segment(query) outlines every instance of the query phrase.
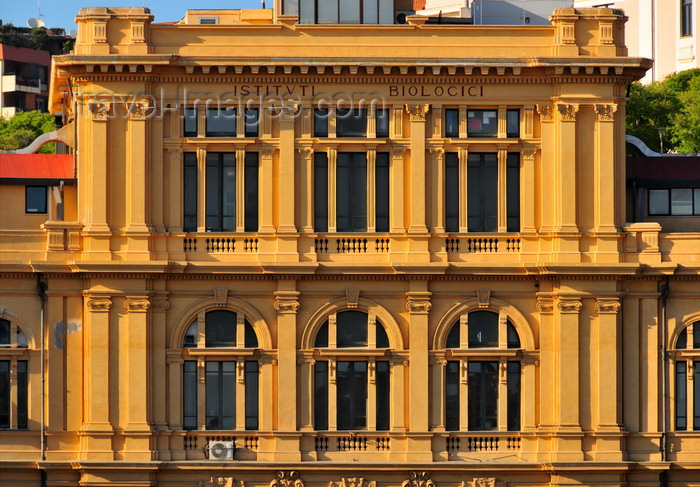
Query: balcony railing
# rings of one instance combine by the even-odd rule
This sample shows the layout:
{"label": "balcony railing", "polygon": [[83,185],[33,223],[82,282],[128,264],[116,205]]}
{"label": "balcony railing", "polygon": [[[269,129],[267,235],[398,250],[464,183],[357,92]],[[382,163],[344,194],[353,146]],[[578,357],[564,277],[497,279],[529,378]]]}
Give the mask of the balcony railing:
{"label": "balcony railing", "polygon": [[2,91],[6,93],[11,92],[20,91],[38,94],[41,92],[41,83],[40,79],[36,79],[24,78],[15,74],[4,74],[2,82]]}

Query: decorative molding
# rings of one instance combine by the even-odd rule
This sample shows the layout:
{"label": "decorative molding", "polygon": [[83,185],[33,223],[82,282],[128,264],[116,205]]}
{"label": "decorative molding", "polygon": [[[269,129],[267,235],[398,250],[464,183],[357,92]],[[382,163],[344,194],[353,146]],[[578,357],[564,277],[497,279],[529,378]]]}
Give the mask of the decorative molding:
{"label": "decorative molding", "polygon": [[620,302],[616,299],[602,299],[596,301],[595,306],[596,311],[600,314],[614,314],[618,313],[621,308]]}
{"label": "decorative molding", "polygon": [[304,482],[300,478],[298,471],[277,471],[277,478],[272,480],[269,485],[269,487],[304,487]]}
{"label": "decorative molding", "polygon": [[618,107],[614,104],[595,104],[595,109],[597,116],[597,121],[614,121],[616,112]]}
{"label": "decorative molding", "polygon": [[347,307],[355,310],[358,306],[360,291],[359,289],[346,289],[345,292],[346,293]]}
{"label": "decorative molding", "polygon": [[391,153],[393,158],[403,158],[407,149],[405,146],[394,145],[391,149]]}
{"label": "decorative molding", "polygon": [[538,298],[536,305],[536,309],[542,314],[548,314],[553,313],[554,309],[553,299],[548,299]]}
{"label": "decorative molding", "polygon": [[150,303],[147,297],[128,297],[124,303],[124,308],[129,312],[147,312],[150,307]]}
{"label": "decorative molding", "polygon": [[435,487],[434,483],[430,477],[430,473],[427,471],[418,472],[416,471],[410,471],[410,478],[402,483],[402,487]]}
{"label": "decorative molding", "polygon": [[557,304],[557,308],[563,313],[579,313],[582,307],[582,303],[578,300],[567,300],[565,301],[559,301]]}
{"label": "decorative molding", "polygon": [[490,299],[491,289],[477,289],[476,294],[477,292],[478,308],[488,308],[490,303]]}
{"label": "decorative molding", "polygon": [[430,147],[429,150],[431,154],[432,157],[437,160],[441,160],[445,153],[445,151],[444,147]]}
{"label": "decorative molding", "polygon": [[167,311],[170,306],[168,298],[164,296],[158,296],[151,299],[151,305],[154,311]]}
{"label": "decorative molding", "polygon": [[87,303],[88,309],[92,312],[107,312],[111,309],[112,301],[108,298],[93,298],[89,297]]}
{"label": "decorative molding", "polygon": [[172,159],[178,159],[182,156],[183,150],[181,147],[167,147],[166,149],[169,157]]}
{"label": "decorative molding", "polygon": [[299,310],[300,306],[298,299],[299,293],[295,291],[289,292],[279,291],[275,293],[275,301],[273,306],[275,310],[281,313],[295,313]]}
{"label": "decorative molding", "polygon": [[146,101],[139,102],[133,102],[130,112],[130,118],[134,120],[146,120],[153,112],[155,108]]}
{"label": "decorative molding", "polygon": [[407,104],[406,109],[409,115],[410,122],[425,122],[427,113],[430,108],[430,104]]}
{"label": "decorative molding", "polygon": [[90,115],[93,120],[107,120],[110,114],[111,110],[111,104],[107,102],[91,100],[87,104]]}
{"label": "decorative molding", "polygon": [[339,482],[330,481],[328,487],[376,487],[376,481],[372,481],[366,482],[364,478],[359,478],[355,477],[351,478],[347,478],[343,477]]}
{"label": "decorative molding", "polygon": [[274,146],[269,145],[265,145],[261,147],[260,151],[261,157],[265,158],[266,159],[271,159],[276,151],[276,147]]}
{"label": "decorative molding", "polygon": [[431,292],[407,292],[407,299],[406,308],[410,313],[421,314],[427,314],[432,307],[430,300]]}
{"label": "decorative molding", "polygon": [[544,122],[552,122],[554,113],[553,109],[553,105],[541,105],[537,104],[536,107],[538,112],[540,116],[540,120]]}
{"label": "decorative molding", "polygon": [[314,150],[313,147],[309,146],[303,146],[298,148],[298,152],[299,152],[303,160],[304,160],[308,161],[312,159],[314,154]]}
{"label": "decorative molding", "polygon": [[[210,477],[209,481],[199,481],[199,487],[213,487],[217,486],[224,487],[234,487],[234,477]],[[241,480],[241,486],[244,486],[243,482]]]}
{"label": "decorative molding", "polygon": [[531,146],[526,146],[522,148],[521,153],[524,159],[534,159],[534,157],[538,149],[537,147]]}
{"label": "decorative molding", "polygon": [[577,104],[569,104],[559,103],[557,105],[557,109],[561,117],[562,121],[576,121],[576,117],[579,107]]}
{"label": "decorative molding", "polygon": [[222,307],[226,305],[228,293],[228,289],[224,288],[215,288],[213,292],[214,292],[214,296],[215,300],[217,306]]}
{"label": "decorative molding", "polygon": [[[469,483],[469,487],[495,487],[496,485],[496,479],[494,478],[475,478]],[[463,484],[464,486],[464,481]]]}

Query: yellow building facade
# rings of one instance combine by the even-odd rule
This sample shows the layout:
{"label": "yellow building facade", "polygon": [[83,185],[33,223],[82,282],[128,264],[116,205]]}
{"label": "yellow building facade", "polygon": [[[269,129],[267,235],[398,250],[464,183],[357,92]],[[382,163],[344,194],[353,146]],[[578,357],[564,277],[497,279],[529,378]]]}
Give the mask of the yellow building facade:
{"label": "yellow building facade", "polygon": [[[700,322],[698,233],[665,233],[658,222],[626,222],[624,124],[626,87],[649,69],[649,60],[626,57],[623,13],[611,9],[556,10],[548,27],[434,25],[415,15],[404,25],[302,24],[280,4],[273,10],[190,11],[180,23],[157,24],[145,8],[88,8],[79,12],[75,52],[54,58],[51,107],[68,122],[56,137],[73,147],[75,182],[0,179],[0,485],[329,487],[382,487],[695,485],[700,477],[700,404],[693,323]],[[44,185],[45,212],[28,203]]]}

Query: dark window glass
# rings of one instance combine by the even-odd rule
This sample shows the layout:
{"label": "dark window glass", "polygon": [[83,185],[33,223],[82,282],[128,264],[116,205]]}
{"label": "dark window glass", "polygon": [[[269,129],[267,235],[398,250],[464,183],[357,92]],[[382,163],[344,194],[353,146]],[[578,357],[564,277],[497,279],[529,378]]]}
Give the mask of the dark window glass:
{"label": "dark window glass", "polygon": [[649,215],[669,215],[670,213],[669,190],[665,189],[650,189],[648,193]]}
{"label": "dark window glass", "polygon": [[367,346],[368,326],[367,322],[368,318],[366,313],[358,311],[345,311],[337,314],[337,348],[356,347],[360,347]]}
{"label": "dark window glass", "polygon": [[206,317],[205,331],[206,347],[236,347],[236,331],[237,317],[236,313],[224,310],[208,311]]}
{"label": "dark window glass", "polygon": [[314,111],[314,137],[328,137],[328,109],[322,108],[315,108]]}
{"label": "dark window glass", "polygon": [[389,232],[389,227],[390,191],[389,180],[390,164],[389,153],[380,153],[376,153],[376,193],[375,197],[376,211],[376,232]]}
{"label": "dark window glass", "polygon": [[336,228],[338,232],[364,232],[367,228],[367,200],[367,186],[366,182],[367,172],[366,153],[337,153]]}
{"label": "dark window glass", "polygon": [[692,36],[692,0],[681,0],[681,17],[680,21],[681,27],[681,36]]}
{"label": "dark window glass", "polygon": [[347,137],[366,137],[367,131],[367,118],[365,109],[336,109],[336,136],[340,138]]}
{"label": "dark window glass", "polygon": [[235,231],[236,227],[236,157],[234,153],[219,153],[209,152],[206,157],[206,225],[207,231]]}
{"label": "dark window glass", "polygon": [[376,429],[379,431],[385,431],[390,429],[390,373],[389,362],[385,361],[376,361]]}
{"label": "dark window glass", "polygon": [[507,232],[518,232],[520,228],[520,155],[517,153],[508,153],[507,158],[506,187],[507,225]]}
{"label": "dark window glass", "polygon": [[193,232],[197,230],[197,193],[198,177],[197,158],[196,153],[184,153],[184,170],[183,187],[184,197],[183,207],[184,212],[183,225],[183,230],[187,232]]}
{"label": "dark window glass", "polygon": [[327,153],[320,153],[316,152],[314,155],[314,227],[316,232],[328,232],[328,162]]}
{"label": "dark window glass", "polygon": [[679,335],[676,345],[676,349],[686,349],[687,347],[687,328],[684,328]]}
{"label": "dark window glass", "polygon": [[258,402],[259,376],[258,363],[254,361],[247,361],[245,364],[245,426],[246,430],[254,430],[258,429],[258,414],[259,406]]}
{"label": "dark window glass", "polygon": [[317,361],[314,366],[314,426],[316,430],[328,430],[328,362]]}
{"label": "dark window glass", "polygon": [[389,348],[390,346],[388,337],[385,329],[383,325],[377,319],[375,329],[376,327],[376,348]]}
{"label": "dark window glass", "polygon": [[187,430],[193,430],[198,428],[197,419],[197,363],[194,361],[185,361],[183,365],[183,427]]}
{"label": "dark window glass", "polygon": [[206,393],[206,429],[234,429],[236,424],[235,417],[235,410],[236,362],[206,362],[205,369],[206,381],[205,385]]}
{"label": "dark window glass", "polygon": [[10,378],[10,361],[4,360],[0,362],[0,428],[10,428],[10,389],[11,385]]}
{"label": "dark window glass", "polygon": [[506,125],[507,137],[512,138],[516,138],[520,136],[520,114],[519,110],[515,109],[510,109],[506,111]]}
{"label": "dark window glass", "polygon": [[446,365],[445,404],[445,426],[448,431],[456,431],[460,429],[460,393],[459,395],[460,384],[459,375],[460,361],[448,361]]}
{"label": "dark window glass", "polygon": [[196,137],[198,133],[198,110],[193,107],[186,107],[183,114],[184,116],[184,128],[183,133],[184,137]]}
{"label": "dark window glass", "polygon": [[9,321],[4,319],[0,319],[0,345],[8,345],[11,343],[10,340],[11,326]]}
{"label": "dark window glass", "polygon": [[477,361],[468,363],[468,430],[477,431],[495,430],[498,426],[497,418],[498,404],[498,362],[492,361]]}
{"label": "dark window glass", "polygon": [[338,430],[347,430],[364,429],[367,425],[367,363],[356,361],[338,361],[336,374],[337,402],[337,416]]}
{"label": "dark window glass", "polygon": [[256,108],[246,108],[245,111],[245,118],[244,125],[245,129],[244,133],[245,137],[257,137],[259,130],[259,110]]}
{"label": "dark window glass", "polygon": [[385,138],[389,137],[389,109],[377,109],[376,114],[376,138]]}
{"label": "dark window glass", "polygon": [[459,188],[460,184],[459,177],[459,158],[458,153],[454,153],[450,152],[445,154],[445,230],[448,232],[459,232]]}
{"label": "dark window glass", "polygon": [[507,346],[510,350],[510,348],[520,348],[521,346],[520,340],[516,330],[513,324],[509,320],[507,323]]}
{"label": "dark window glass", "polygon": [[314,346],[316,348],[324,348],[328,347],[328,321],[326,321],[319,329],[316,336]]}
{"label": "dark window glass", "polygon": [[676,385],[676,391],[675,414],[676,430],[681,431],[687,430],[687,394],[686,371],[686,362],[680,361],[676,363],[675,371]]}
{"label": "dark window glass", "polygon": [[507,363],[507,393],[508,397],[507,410],[507,426],[509,431],[520,431],[521,399],[521,363],[512,361]]}
{"label": "dark window glass", "polygon": [[236,136],[236,110],[217,107],[215,108],[206,108],[206,137],[231,137]]}
{"label": "dark window glass", "polygon": [[468,173],[467,177],[468,185],[468,232],[494,232],[498,230],[498,221],[497,214],[498,200],[497,153],[469,153],[468,158]]}
{"label": "dark window glass", "polygon": [[492,110],[467,110],[467,132],[469,137],[495,137],[498,133],[498,111],[494,109]]}
{"label": "dark window glass", "polygon": [[684,188],[673,188],[671,191],[671,215],[685,216],[693,214],[693,193],[692,189]]}
{"label": "dark window glass", "polygon": [[468,344],[469,348],[481,348],[498,347],[498,314],[488,311],[475,311],[468,314]]}
{"label": "dark window glass", "polygon": [[258,229],[258,196],[259,158],[258,153],[251,152],[245,154],[245,173],[244,190],[245,194],[244,205],[244,212],[245,216],[244,227],[244,231],[249,232],[256,232]]}
{"label": "dark window glass", "polygon": [[458,138],[459,136],[459,109],[445,109],[444,116],[445,114],[445,137]]}
{"label": "dark window glass", "polygon": [[26,186],[26,190],[25,209],[26,213],[37,214],[43,214],[47,213],[47,186]]}
{"label": "dark window glass", "polygon": [[461,342],[460,330],[461,326],[458,320],[451,328],[447,338],[446,344],[446,348],[460,348]]}
{"label": "dark window glass", "polygon": [[696,349],[700,349],[700,321],[692,324],[693,328],[693,348]]}
{"label": "dark window glass", "polygon": [[250,323],[245,319],[244,332],[244,344],[245,348],[258,348],[258,341],[257,336],[254,329]]}
{"label": "dark window glass", "polygon": [[694,376],[693,378],[694,422],[693,429],[696,431],[700,430],[700,362],[695,361],[693,365],[693,372]]}

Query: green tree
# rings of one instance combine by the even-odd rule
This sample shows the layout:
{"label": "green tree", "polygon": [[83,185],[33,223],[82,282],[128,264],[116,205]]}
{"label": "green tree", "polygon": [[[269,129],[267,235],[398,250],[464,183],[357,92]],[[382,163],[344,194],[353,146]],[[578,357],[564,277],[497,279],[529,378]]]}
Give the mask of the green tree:
{"label": "green tree", "polygon": [[[29,111],[27,112],[20,112],[8,119],[0,118],[0,150],[15,150],[23,148],[27,146],[40,135],[55,130],[55,120],[53,116],[47,113],[43,113],[38,111]],[[54,143],[50,143],[43,146],[38,153],[55,153]]]}

